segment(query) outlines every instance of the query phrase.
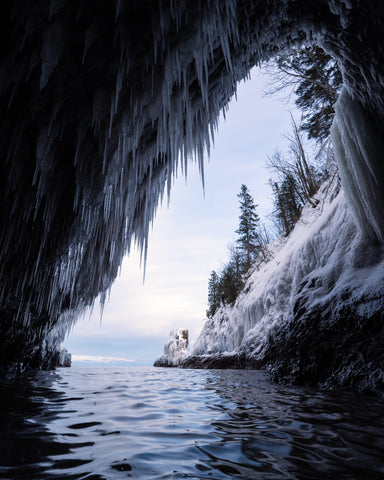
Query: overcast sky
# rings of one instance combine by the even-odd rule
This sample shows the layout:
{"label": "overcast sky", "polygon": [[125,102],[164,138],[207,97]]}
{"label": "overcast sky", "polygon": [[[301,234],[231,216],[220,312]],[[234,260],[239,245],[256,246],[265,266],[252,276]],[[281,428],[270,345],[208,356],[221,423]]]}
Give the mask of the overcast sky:
{"label": "overcast sky", "polygon": [[151,365],[162,353],[171,329],[180,327],[189,329],[191,342],[195,340],[203,325],[207,306],[207,282],[212,270],[219,270],[228,257],[228,245],[234,241],[239,218],[238,195],[241,184],[246,184],[258,205],[257,211],[260,217],[267,220],[272,207],[271,190],[268,184],[269,173],[265,167],[266,157],[278,149],[286,150],[287,141],[284,137],[290,130],[290,112],[294,111],[293,105],[279,99],[264,96],[266,76],[255,69],[250,80],[238,86],[237,100],[233,98],[225,120],[221,118],[210,158],[205,161],[205,196],[197,166],[190,162],[187,181],[180,174],[172,187],[169,208],[166,198],[157,214],[150,236],[145,281],[137,252],[132,252],[129,258],[125,258],[120,275],[114,283],[100,324],[99,308],[96,306],[91,316],[80,319],[64,343],[73,356],[73,365],[85,362],[136,365]]}

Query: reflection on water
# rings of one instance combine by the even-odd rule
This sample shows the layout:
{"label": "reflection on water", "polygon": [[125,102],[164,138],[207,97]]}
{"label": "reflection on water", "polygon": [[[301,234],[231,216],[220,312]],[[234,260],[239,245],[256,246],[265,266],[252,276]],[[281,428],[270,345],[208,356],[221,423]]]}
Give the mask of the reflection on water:
{"label": "reflection on water", "polygon": [[73,368],[53,372],[41,372],[13,383],[2,385],[0,393],[0,479],[85,479],[92,480],[129,478],[146,479],[299,479],[375,480],[384,478],[384,402],[344,392],[325,394],[271,384],[264,373],[255,371],[208,371],[122,367],[114,368]]}

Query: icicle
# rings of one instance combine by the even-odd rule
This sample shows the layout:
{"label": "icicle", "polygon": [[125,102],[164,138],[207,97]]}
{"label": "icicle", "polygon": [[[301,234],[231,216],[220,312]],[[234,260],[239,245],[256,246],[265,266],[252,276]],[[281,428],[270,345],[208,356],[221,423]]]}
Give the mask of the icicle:
{"label": "icicle", "polygon": [[384,143],[377,131],[377,127],[368,120],[364,112],[356,101],[352,99],[344,87],[335,106],[336,114],[332,129],[332,137],[335,147],[335,152],[340,171],[342,183],[360,229],[369,238],[384,243],[384,169],[382,161],[382,157],[384,150]]}
{"label": "icicle", "polygon": [[[327,15],[317,26],[319,14],[303,4],[293,23],[288,14],[295,2],[266,2],[261,13],[259,2],[244,3],[233,0],[194,2],[158,0],[152,11],[145,2],[66,2],[61,0],[5,3],[0,21],[10,39],[0,65],[0,94],[4,110],[0,129],[3,183],[0,278],[1,300],[5,301],[16,292],[21,298],[17,317],[28,323],[32,309],[46,315],[53,324],[60,317],[67,326],[72,324],[69,318],[108,290],[132,241],[140,246],[144,264],[147,257],[149,225],[153,220],[158,202],[166,190],[169,198],[173,180],[179,169],[187,177],[189,160],[197,161],[204,186],[203,160],[210,149],[221,111],[225,115],[229,100],[236,92],[236,83],[248,76],[250,68],[281,46],[302,39],[302,34],[326,37],[330,45],[335,42],[351,63],[351,52],[343,51],[343,31],[329,32]],[[382,172],[374,159],[382,147],[372,125],[363,114],[361,132],[355,133],[360,110],[347,105],[342,107],[353,120],[337,122],[340,155],[346,159],[343,163],[358,221],[379,239],[383,239]],[[374,95],[384,83],[378,67],[383,60],[379,57],[356,67],[356,78],[365,85],[367,100],[384,109],[382,95]],[[358,2],[329,0],[333,25],[352,25],[350,18]],[[368,35],[359,28],[362,44]],[[131,25],[142,18],[146,24]]]}
{"label": "icicle", "polygon": [[62,26],[54,23],[48,27],[44,35],[44,39],[41,54],[42,68],[41,66],[40,89],[42,89],[46,86],[53,71],[59,62],[61,55],[61,50],[64,40],[64,32]]}

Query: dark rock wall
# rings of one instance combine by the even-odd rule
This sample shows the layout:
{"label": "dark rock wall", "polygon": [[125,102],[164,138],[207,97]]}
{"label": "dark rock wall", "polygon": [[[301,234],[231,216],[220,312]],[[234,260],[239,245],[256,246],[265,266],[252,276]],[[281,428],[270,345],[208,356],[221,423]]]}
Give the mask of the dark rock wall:
{"label": "dark rock wall", "polygon": [[[328,388],[343,386],[347,388],[356,389],[384,397],[384,300],[383,296],[367,298],[362,298],[359,302],[353,301],[347,302],[349,291],[345,291],[344,298],[330,298],[328,305],[320,309],[306,308],[305,303],[299,301],[289,329],[282,329],[270,337],[265,356],[265,364],[276,380],[312,386],[321,385]],[[361,305],[372,306],[362,313]]]}
{"label": "dark rock wall", "polygon": [[[364,298],[359,301],[345,301],[349,294],[346,290],[344,298],[332,298],[326,307],[315,309],[302,299],[298,300],[294,314],[288,325],[281,325],[268,336],[261,354],[256,355],[244,347],[230,354],[192,355],[180,364],[184,368],[223,369],[266,369],[274,381],[311,387],[319,387],[327,389],[342,388],[360,391],[384,399],[384,299],[382,295],[378,297]],[[361,311],[362,301],[368,308],[366,312]]]}

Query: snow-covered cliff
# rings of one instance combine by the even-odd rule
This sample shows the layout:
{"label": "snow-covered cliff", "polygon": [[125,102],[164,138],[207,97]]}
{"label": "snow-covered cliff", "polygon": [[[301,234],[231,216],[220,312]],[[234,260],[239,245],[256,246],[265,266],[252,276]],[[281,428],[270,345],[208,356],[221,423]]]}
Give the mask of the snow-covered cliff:
{"label": "snow-covered cliff", "polygon": [[383,380],[383,353],[384,271],[383,248],[364,240],[354,221],[346,202],[344,192],[336,177],[322,186],[315,198],[318,202],[316,207],[306,206],[298,223],[288,238],[278,238],[270,247],[272,259],[252,273],[242,293],[233,308],[225,305],[217,311],[213,318],[207,320],[200,335],[195,343],[189,365],[227,367],[268,367],[278,378],[296,382],[314,384],[320,383],[354,385],[376,389]]}
{"label": "snow-covered cliff", "polygon": [[179,366],[181,362],[187,358],[189,354],[189,337],[188,330],[180,328],[176,330],[171,330],[169,339],[164,347],[164,352],[162,356],[155,361],[154,366],[163,367],[172,367]]}

